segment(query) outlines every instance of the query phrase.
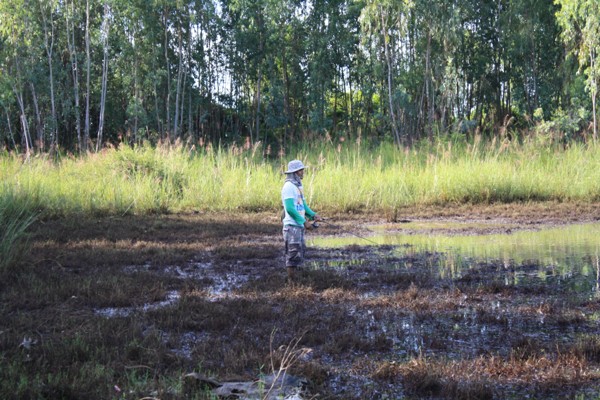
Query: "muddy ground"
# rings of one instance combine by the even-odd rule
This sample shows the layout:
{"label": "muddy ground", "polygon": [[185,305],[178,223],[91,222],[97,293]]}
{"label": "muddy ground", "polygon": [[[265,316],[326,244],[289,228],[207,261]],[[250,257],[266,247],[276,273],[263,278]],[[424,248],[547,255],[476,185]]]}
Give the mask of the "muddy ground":
{"label": "muddy ground", "polygon": [[[558,281],[535,281],[516,286],[506,282],[506,263],[476,262],[459,278],[442,277],[430,267],[440,255],[427,253],[399,256],[393,246],[355,245],[336,250],[308,248],[306,264],[292,284],[285,279],[279,213],[221,214],[197,212],[173,215],[82,218],[40,221],[32,229],[25,261],[18,270],[4,276],[1,285],[0,355],[11,367],[0,373],[2,395],[10,392],[10,381],[26,378],[30,386],[19,389],[25,398],[212,398],[202,382],[185,374],[194,373],[220,381],[249,381],[283,369],[301,382],[301,398],[340,399],[453,398],[457,399],[600,398],[600,301],[568,292]],[[452,224],[444,234],[504,233],[600,219],[600,205],[547,203],[541,204],[410,208],[385,215],[361,214],[330,214],[328,223],[307,235],[369,235],[371,224],[384,224],[389,231],[411,234],[423,232],[406,228],[406,221],[477,221],[464,229]],[[535,268],[531,265],[511,265],[509,270]],[[44,371],[63,371],[59,378]]]}

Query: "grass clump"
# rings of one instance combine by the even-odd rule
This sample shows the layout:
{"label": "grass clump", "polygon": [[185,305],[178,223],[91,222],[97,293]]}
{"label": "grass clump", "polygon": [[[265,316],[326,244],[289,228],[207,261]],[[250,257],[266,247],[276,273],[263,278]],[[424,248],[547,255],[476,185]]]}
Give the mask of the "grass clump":
{"label": "grass clump", "polygon": [[12,194],[11,192],[7,192],[4,196],[0,196],[0,272],[4,272],[9,270],[16,264],[19,259],[19,255],[22,251],[25,245],[26,233],[28,227],[35,221],[36,215],[28,206],[27,202],[21,198]]}

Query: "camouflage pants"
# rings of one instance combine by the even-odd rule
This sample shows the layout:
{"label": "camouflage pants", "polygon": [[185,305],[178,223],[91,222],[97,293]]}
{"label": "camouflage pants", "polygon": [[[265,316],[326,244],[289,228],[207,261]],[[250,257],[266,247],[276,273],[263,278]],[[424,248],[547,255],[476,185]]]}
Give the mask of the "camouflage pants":
{"label": "camouflage pants", "polygon": [[285,261],[286,267],[293,268],[301,266],[304,260],[305,246],[305,241],[304,236],[305,228],[303,227],[285,225],[283,229],[283,236],[285,244]]}

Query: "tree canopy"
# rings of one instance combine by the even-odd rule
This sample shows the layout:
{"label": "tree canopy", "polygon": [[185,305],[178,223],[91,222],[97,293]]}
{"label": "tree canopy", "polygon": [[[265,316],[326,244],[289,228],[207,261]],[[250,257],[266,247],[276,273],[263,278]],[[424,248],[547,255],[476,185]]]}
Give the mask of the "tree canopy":
{"label": "tree canopy", "polygon": [[63,0],[0,0],[0,144],[8,149],[45,151],[60,148],[75,151],[97,150],[107,143],[132,143],[182,140],[197,144],[243,142],[261,142],[265,148],[286,148],[300,141],[362,138],[376,141],[392,140],[400,145],[436,135],[481,133],[492,136],[505,132],[508,124],[525,131],[541,121],[571,121],[558,127],[564,135],[585,135],[590,131],[596,139],[596,109],[600,15],[597,1],[557,0],[553,3],[541,0],[194,0]]}

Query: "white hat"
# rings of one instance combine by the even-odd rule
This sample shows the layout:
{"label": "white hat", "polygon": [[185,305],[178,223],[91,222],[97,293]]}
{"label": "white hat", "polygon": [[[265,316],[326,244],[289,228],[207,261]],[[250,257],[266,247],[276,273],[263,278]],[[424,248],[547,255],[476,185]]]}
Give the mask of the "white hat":
{"label": "white hat", "polygon": [[293,160],[288,163],[288,170],[284,172],[285,174],[297,172],[297,171],[305,169],[305,167],[301,160]]}

